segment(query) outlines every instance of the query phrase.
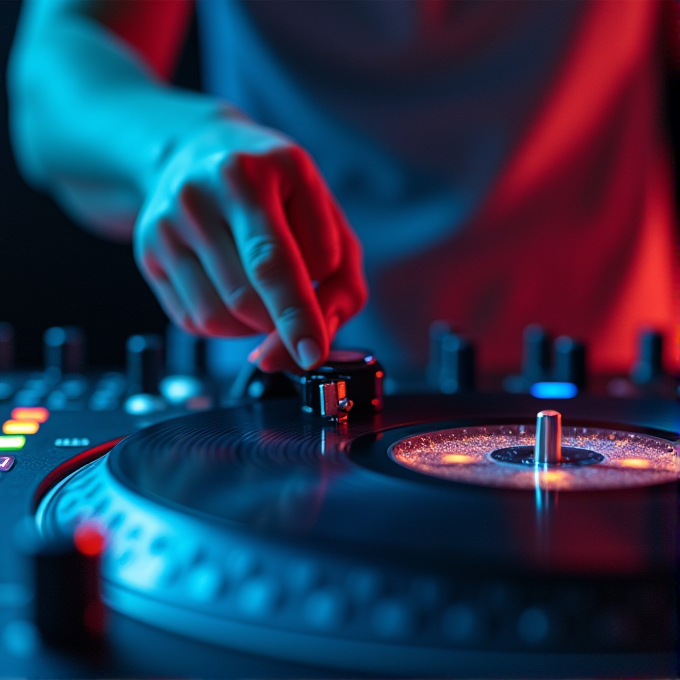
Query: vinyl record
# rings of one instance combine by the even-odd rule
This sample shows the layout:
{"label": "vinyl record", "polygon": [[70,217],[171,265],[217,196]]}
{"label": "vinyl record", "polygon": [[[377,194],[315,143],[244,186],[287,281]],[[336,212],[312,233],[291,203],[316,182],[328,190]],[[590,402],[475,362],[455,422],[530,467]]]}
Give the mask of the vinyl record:
{"label": "vinyl record", "polygon": [[[192,415],[154,425],[123,440],[109,454],[72,475],[43,499],[37,518],[44,533],[65,533],[86,517],[106,525],[112,539],[104,570],[107,599],[114,608],[157,626],[217,644],[295,660],[369,672],[437,674],[460,673],[555,673],[609,673],[616,669],[666,669],[675,646],[676,504],[678,405],[666,402],[618,401],[588,397],[550,403],[526,397],[412,395],[387,399],[382,414],[335,425],[302,413],[296,400],[269,401]],[[538,470],[522,461],[508,462],[507,451],[531,444],[536,413],[550,407],[563,413],[566,445],[595,455],[587,465]]]}

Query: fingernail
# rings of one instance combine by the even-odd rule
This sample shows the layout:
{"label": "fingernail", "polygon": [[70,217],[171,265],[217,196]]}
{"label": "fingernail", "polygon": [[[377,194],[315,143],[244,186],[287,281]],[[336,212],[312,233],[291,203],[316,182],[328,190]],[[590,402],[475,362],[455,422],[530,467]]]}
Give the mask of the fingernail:
{"label": "fingernail", "polygon": [[296,348],[298,356],[298,362],[302,368],[308,370],[318,363],[321,357],[321,350],[317,342],[311,338],[304,338],[298,342]]}
{"label": "fingernail", "polygon": [[251,353],[248,355],[247,360],[249,363],[257,365],[261,357],[262,353],[262,347],[261,345],[252,350]]}

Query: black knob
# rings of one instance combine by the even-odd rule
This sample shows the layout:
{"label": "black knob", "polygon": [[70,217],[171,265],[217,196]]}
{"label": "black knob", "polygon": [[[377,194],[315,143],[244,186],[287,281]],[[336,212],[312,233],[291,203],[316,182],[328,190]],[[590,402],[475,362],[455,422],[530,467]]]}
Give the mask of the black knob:
{"label": "black knob", "polygon": [[158,394],[160,381],[163,376],[163,338],[158,335],[134,335],[129,338],[126,345],[127,365],[128,395],[143,394]]}
{"label": "black knob", "polygon": [[656,382],[665,377],[665,373],[663,365],[663,335],[656,331],[652,331],[648,330],[641,333],[639,338],[638,353],[636,361],[630,372],[630,377],[631,381],[639,385],[649,385]]}
{"label": "black knob", "polygon": [[10,324],[4,322],[0,324],[0,372],[9,372],[14,368],[15,338],[14,327]]}
{"label": "black knob", "polygon": [[207,374],[207,361],[206,354],[207,344],[204,338],[190,334],[172,324],[167,327],[166,336],[166,366],[168,375],[187,375],[198,376]]}
{"label": "black knob", "polygon": [[45,372],[59,376],[66,374],[75,374],[83,372],[85,365],[85,338],[81,329],[73,326],[66,326],[62,327],[52,327],[46,330],[43,336]]}
{"label": "black knob", "polygon": [[556,382],[568,382],[574,384],[579,390],[585,389],[587,382],[587,371],[586,348],[584,344],[567,336],[560,336],[555,340],[554,347],[554,368],[553,377]]}
{"label": "black knob", "polygon": [[51,645],[72,650],[92,651],[104,639],[105,611],[100,595],[100,563],[105,541],[100,529],[92,525],[82,524],[75,530],[74,536],[46,538],[39,536],[32,523],[28,520],[20,526],[19,546],[32,567],[34,587],[34,609],[35,623],[43,641]]}
{"label": "black knob", "polygon": [[439,389],[441,380],[442,354],[443,353],[442,346],[443,340],[452,333],[452,329],[449,323],[443,320],[436,320],[429,326],[429,355],[427,369],[427,382],[434,388]]}
{"label": "black knob", "polygon": [[475,347],[465,338],[459,334],[449,333],[441,339],[441,363],[438,386],[441,392],[448,393],[470,392],[475,390],[476,374]]}
{"label": "black knob", "polygon": [[537,382],[549,379],[551,364],[552,343],[550,337],[543,327],[537,324],[531,324],[524,329],[523,338],[522,376],[529,383]]}

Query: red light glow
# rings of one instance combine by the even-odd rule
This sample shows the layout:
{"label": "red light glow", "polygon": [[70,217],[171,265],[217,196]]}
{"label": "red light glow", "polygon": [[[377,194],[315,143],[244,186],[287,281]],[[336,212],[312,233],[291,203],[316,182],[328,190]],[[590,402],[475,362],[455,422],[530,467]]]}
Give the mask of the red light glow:
{"label": "red light glow", "polygon": [[107,538],[104,531],[100,525],[92,522],[84,522],[77,527],[74,533],[74,543],[76,548],[82,555],[93,556],[101,555],[106,546]]}

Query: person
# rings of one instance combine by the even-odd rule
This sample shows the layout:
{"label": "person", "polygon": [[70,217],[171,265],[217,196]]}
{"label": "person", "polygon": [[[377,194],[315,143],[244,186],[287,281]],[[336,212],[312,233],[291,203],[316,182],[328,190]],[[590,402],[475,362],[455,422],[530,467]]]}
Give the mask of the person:
{"label": "person", "polygon": [[592,367],[601,371],[625,371],[632,363],[637,332],[644,326],[661,329],[674,346],[677,311],[670,148],[662,115],[666,9],[663,2],[614,3],[601,1],[476,0],[323,0],[203,0],[197,3],[207,93],[189,92],[167,85],[191,13],[190,3],[178,0],[54,0],[25,3],[10,62],[11,131],[19,166],[30,183],[49,191],[81,224],[110,239],[132,240],[137,264],[170,318],[189,332],[220,338],[266,334],[249,357],[265,370],[318,366],[335,339],[373,348],[390,370],[421,369],[426,359],[427,327],[435,319],[447,319],[478,342],[482,370],[502,372],[518,366],[523,325],[533,322],[589,342]]}

